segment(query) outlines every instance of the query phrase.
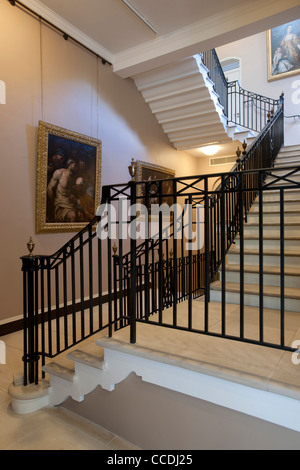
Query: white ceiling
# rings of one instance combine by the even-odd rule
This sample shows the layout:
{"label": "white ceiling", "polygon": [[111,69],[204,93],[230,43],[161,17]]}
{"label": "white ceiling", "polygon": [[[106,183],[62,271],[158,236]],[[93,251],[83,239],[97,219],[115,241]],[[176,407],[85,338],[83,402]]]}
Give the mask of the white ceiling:
{"label": "white ceiling", "polygon": [[[161,65],[216,47],[284,23],[300,17],[300,5],[299,0],[224,0],[83,0],[22,0],[21,3],[30,8],[102,57],[113,64],[114,71],[123,77],[128,77]],[[157,34],[150,29],[132,10],[125,5],[124,1],[129,3],[135,10],[155,28]]]}
{"label": "white ceiling", "polygon": [[171,33],[239,4],[248,3],[249,0],[208,1],[198,0],[128,0],[129,4],[144,18],[150,22],[157,31],[157,35],[130,10],[121,0],[39,0],[42,4],[46,6],[114,54],[122,52],[130,48]]}

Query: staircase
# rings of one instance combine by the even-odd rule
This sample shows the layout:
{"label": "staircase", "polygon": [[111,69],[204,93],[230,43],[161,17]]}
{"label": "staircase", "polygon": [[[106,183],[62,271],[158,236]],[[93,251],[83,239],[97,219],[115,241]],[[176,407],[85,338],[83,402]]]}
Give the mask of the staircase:
{"label": "staircase", "polygon": [[203,61],[202,55],[198,54],[181,61],[133,77],[136,85],[164,130],[170,141],[176,149],[185,151],[206,145],[230,143],[234,140],[247,139],[255,134],[243,128],[234,126],[228,127],[227,118],[224,113],[224,109],[215,90],[214,84],[209,77],[209,71]]}
{"label": "staircase", "polygon": [[[274,189],[263,196],[263,276],[264,308],[280,309],[280,223],[279,200],[279,190]],[[284,279],[285,287],[285,311],[300,312],[300,189],[285,190],[284,216],[285,220],[285,275]],[[244,275],[245,290],[244,305],[259,307],[259,201],[256,200],[248,216],[247,222],[244,226],[244,262],[245,266]],[[227,254],[226,272],[226,303],[240,304],[240,240],[238,236]],[[300,146],[282,148],[275,162],[275,168],[284,167],[288,168],[275,174],[288,175],[289,171],[288,167],[300,165]],[[221,301],[221,292],[222,284],[221,280],[211,284],[211,301]],[[274,188],[280,184],[274,177],[269,177],[268,182],[272,182]],[[293,181],[300,181],[300,171],[293,177]],[[290,184],[286,180],[284,184]]]}

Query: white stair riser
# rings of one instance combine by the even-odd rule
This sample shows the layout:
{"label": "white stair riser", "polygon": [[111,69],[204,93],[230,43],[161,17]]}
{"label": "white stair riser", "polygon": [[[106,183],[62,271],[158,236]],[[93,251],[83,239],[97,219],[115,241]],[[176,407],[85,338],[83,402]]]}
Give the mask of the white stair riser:
{"label": "white stair riser", "polygon": [[[263,238],[263,249],[266,250],[280,250],[280,240]],[[297,240],[285,240],[284,244],[285,252],[288,251],[299,251],[300,253],[300,239],[295,239]],[[244,238],[244,248],[245,250],[250,249],[257,249],[259,245],[259,240],[255,239],[250,239]],[[239,238],[235,240],[235,245],[238,250],[240,247],[240,240]]]}
{"label": "white stair riser", "polygon": [[[280,267],[280,256],[276,255],[277,254],[272,255],[268,255],[264,254],[263,257],[263,262],[265,266],[273,266]],[[290,255],[287,252],[285,255],[285,267],[300,267],[300,256]],[[259,266],[259,254],[248,254],[244,253],[244,265]],[[240,263],[240,257],[239,253],[228,253],[228,264],[232,264],[239,265]]]}
{"label": "white stair riser", "polygon": [[[263,210],[264,212],[271,211],[275,211],[280,212],[280,201],[263,201]],[[298,201],[288,201],[284,200],[284,211],[292,211],[299,210],[300,213],[300,200]],[[259,211],[259,204],[254,204],[252,208],[252,212],[258,213]]]}
{"label": "white stair riser", "polygon": [[[299,202],[300,204],[300,191],[292,191],[294,192],[288,191],[284,191],[284,203],[286,204],[290,202]],[[280,195],[278,191],[266,191],[263,196],[263,202],[268,202],[270,201],[275,203],[280,203]],[[253,207],[257,205],[259,206],[259,202],[255,202],[254,206]]]}
{"label": "white stair riser", "polygon": [[[281,283],[281,278],[279,274],[263,274],[263,285],[266,286],[280,287]],[[285,287],[290,288],[295,288],[300,289],[300,276],[296,276],[284,275],[284,281]],[[259,281],[259,274],[257,273],[244,272],[244,280],[245,284],[258,285]],[[225,272],[226,281],[236,283],[240,283],[240,273],[235,271],[231,271],[229,266]],[[220,274],[220,278],[222,281],[222,277]]]}
{"label": "white stair riser", "polygon": [[[263,215],[263,219],[264,223],[274,223],[279,224],[280,222],[280,215],[277,213],[271,214],[273,213],[264,213]],[[288,213],[288,212],[284,214],[284,221],[287,223],[300,223],[300,213]],[[259,214],[252,212],[248,214],[247,219],[249,223],[259,223]]]}
{"label": "white stair riser", "polygon": [[[264,308],[280,310],[280,298],[264,295]],[[300,312],[300,301],[292,299],[285,298],[285,310],[293,312]],[[259,307],[259,296],[255,294],[250,294],[244,293],[244,305],[256,307]],[[235,304],[240,305],[240,293],[230,292],[227,291],[225,298],[227,303]],[[211,289],[210,296],[211,301],[221,302],[222,298],[221,292]]]}
{"label": "white stair riser", "polygon": [[[280,226],[278,225],[269,225],[271,226],[264,225],[263,228],[263,236],[268,237],[279,237],[280,235]],[[259,225],[251,226],[247,223],[244,227],[244,235],[245,237],[250,236],[254,236],[258,237],[259,235]],[[285,235],[294,236],[299,236],[300,238],[300,224],[299,226],[295,225],[296,226],[285,226]]]}

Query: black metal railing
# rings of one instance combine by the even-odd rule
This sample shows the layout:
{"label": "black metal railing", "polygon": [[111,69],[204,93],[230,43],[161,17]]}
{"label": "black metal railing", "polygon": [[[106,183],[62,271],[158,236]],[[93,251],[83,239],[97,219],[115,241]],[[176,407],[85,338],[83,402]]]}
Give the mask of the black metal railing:
{"label": "black metal railing", "polygon": [[271,115],[276,113],[281,107],[281,99],[274,99],[243,89],[240,85],[238,81],[228,82],[227,81],[217,54],[214,48],[201,54],[203,62],[209,71],[210,78],[214,84],[215,90],[219,97],[219,102],[223,107],[225,115],[230,123],[258,132],[262,131],[269,119]]}
{"label": "black metal railing", "polygon": [[219,97],[220,104],[223,106],[225,116],[228,116],[228,83],[224,74],[222,67],[215,49],[212,49],[203,53],[202,54],[203,61],[209,72],[209,76],[214,85],[215,90]]}
{"label": "black metal railing", "polygon": [[[300,168],[289,168],[287,176],[272,168],[274,160],[283,143],[283,97],[281,107],[270,119],[263,132],[249,149],[244,151],[232,172],[209,175],[194,176],[157,181],[132,182],[104,187],[102,193],[102,203],[94,220],[52,256],[26,256],[22,258],[24,305],[24,384],[39,382],[40,369],[48,358],[52,358],[78,344],[96,333],[106,329],[110,337],[115,331],[126,326],[130,327],[130,342],[136,342],[136,323],[142,322],[293,351],[285,334],[285,309],[284,260],[286,253],[284,243],[280,244],[280,308],[279,341],[269,341],[264,335],[264,312],[263,281],[264,265],[262,229],[264,218],[262,199],[263,194],[279,194],[280,214],[280,233],[284,230],[285,195],[292,188],[299,188],[300,184],[295,177]],[[245,329],[244,279],[246,250],[244,232],[249,210],[259,195],[259,228],[258,251],[260,288],[257,336],[247,336]],[[238,263],[240,289],[238,333],[235,326],[228,324],[226,296],[226,254],[238,238],[240,247]],[[219,312],[210,313],[211,283],[221,275]],[[219,179],[220,183],[215,189],[215,183]]]}
{"label": "black metal railing", "polygon": [[259,132],[263,129],[272,114],[275,114],[281,107],[281,99],[272,99],[246,90],[241,87],[238,81],[228,82],[228,121],[254,131]]}

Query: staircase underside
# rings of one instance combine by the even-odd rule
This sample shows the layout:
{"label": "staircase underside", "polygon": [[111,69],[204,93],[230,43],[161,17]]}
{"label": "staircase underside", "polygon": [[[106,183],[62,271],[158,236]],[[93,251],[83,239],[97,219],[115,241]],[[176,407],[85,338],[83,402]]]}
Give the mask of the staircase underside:
{"label": "staircase underside", "polygon": [[224,110],[214,89],[214,85],[208,75],[208,70],[204,64],[201,55],[195,55],[184,60],[134,77],[136,85],[164,130],[175,149],[188,151],[199,147],[219,144],[227,144],[239,138],[235,134],[235,128],[228,128],[227,118],[224,114]]}

